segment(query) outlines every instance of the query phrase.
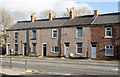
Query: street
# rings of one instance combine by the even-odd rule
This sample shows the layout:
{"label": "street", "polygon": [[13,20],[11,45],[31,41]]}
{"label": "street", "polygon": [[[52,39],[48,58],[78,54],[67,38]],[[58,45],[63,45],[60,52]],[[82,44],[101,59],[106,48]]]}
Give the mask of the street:
{"label": "street", "polygon": [[15,68],[20,69],[24,71],[25,69],[25,60],[27,61],[27,65],[28,69],[27,67],[28,71],[30,69],[32,69],[36,71],[38,72],[36,72],[31,74],[44,75],[118,75],[118,64],[116,63],[99,62],[85,61],[68,60],[63,60],[59,59],[58,61],[58,59],[54,60],[56,59],[49,60],[51,59],[47,60],[43,60],[38,58],[39,59],[29,58],[14,58],[16,57],[12,58],[12,62],[10,64],[10,58],[1,58],[2,64],[2,69],[9,68]]}

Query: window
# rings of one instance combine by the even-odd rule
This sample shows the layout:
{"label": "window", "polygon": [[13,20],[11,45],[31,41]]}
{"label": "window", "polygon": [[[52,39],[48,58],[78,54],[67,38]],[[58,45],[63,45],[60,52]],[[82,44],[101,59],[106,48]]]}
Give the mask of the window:
{"label": "window", "polygon": [[52,52],[54,53],[58,53],[58,47],[52,47]]}
{"label": "window", "polygon": [[18,44],[15,44],[15,52],[19,51],[18,50]]}
{"label": "window", "polygon": [[78,43],[77,46],[77,54],[81,54],[82,52],[82,43]]}
{"label": "window", "polygon": [[82,30],[82,26],[81,28],[77,28],[77,37],[80,38],[82,37],[82,32],[83,34]]}
{"label": "window", "polygon": [[106,27],[105,30],[105,37],[109,37],[108,38],[112,37],[112,27]]}
{"label": "window", "polygon": [[36,52],[36,44],[33,44],[33,52]]}
{"label": "window", "polygon": [[53,29],[52,32],[52,38],[57,38],[57,29]]}
{"label": "window", "polygon": [[114,54],[114,52],[113,45],[106,45],[105,48],[105,55],[108,56],[113,56]]}
{"label": "window", "polygon": [[36,39],[36,30],[32,30],[33,32],[33,39]]}
{"label": "window", "polygon": [[15,40],[18,40],[18,31],[14,31],[15,33]]}

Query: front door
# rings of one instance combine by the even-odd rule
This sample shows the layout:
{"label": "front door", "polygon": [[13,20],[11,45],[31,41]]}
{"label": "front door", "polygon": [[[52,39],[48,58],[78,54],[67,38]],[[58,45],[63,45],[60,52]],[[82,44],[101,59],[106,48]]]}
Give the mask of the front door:
{"label": "front door", "polygon": [[10,55],[11,51],[10,53],[10,44],[7,44],[7,55]]}
{"label": "front door", "polygon": [[25,57],[27,55],[26,51],[27,53],[27,44],[24,44],[24,55]]}
{"label": "front door", "polygon": [[67,44],[69,43],[65,44],[65,57],[68,58],[69,58],[69,44]]}
{"label": "front door", "polygon": [[96,59],[96,45],[92,45],[92,58],[95,59]]}
{"label": "front door", "polygon": [[46,53],[47,47],[45,43],[43,43],[43,56],[46,56]]}

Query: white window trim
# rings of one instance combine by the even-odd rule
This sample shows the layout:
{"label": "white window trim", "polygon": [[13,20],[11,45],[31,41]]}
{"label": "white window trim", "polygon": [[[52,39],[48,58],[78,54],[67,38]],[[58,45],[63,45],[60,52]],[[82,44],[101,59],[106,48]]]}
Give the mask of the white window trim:
{"label": "white window trim", "polygon": [[82,29],[82,37],[78,37],[78,28],[76,28],[76,38],[83,38],[83,27],[81,27]]}
{"label": "white window trim", "polygon": [[[112,27],[105,27],[105,37],[103,38],[113,38],[112,35]],[[111,28],[111,36],[107,36],[106,33],[107,29],[106,31],[107,28]]]}
{"label": "white window trim", "polygon": [[[79,53],[77,52],[78,48],[78,44],[76,44],[76,54],[78,55],[82,55],[84,53]],[[82,49],[83,49],[83,48],[82,47]]]}
{"label": "white window trim", "polygon": [[110,46],[108,47],[112,46],[113,51],[113,55],[109,55],[112,56],[114,56],[114,46],[112,45],[106,45],[105,48],[105,56],[109,56],[107,55],[106,54],[106,48],[107,50],[106,46]]}
{"label": "white window trim", "polygon": [[55,52],[55,47],[57,46],[54,46],[54,51],[52,51],[52,46],[51,48],[51,52],[54,53],[58,53],[60,52]]}
{"label": "white window trim", "polygon": [[[56,29],[52,29],[52,38],[57,38],[58,36],[58,30]],[[53,37],[53,31],[57,31],[57,37]]]}

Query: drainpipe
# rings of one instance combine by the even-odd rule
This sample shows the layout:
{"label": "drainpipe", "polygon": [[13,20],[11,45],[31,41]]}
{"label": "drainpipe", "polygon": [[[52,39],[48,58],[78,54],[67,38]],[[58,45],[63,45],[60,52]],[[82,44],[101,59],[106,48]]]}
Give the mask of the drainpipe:
{"label": "drainpipe", "polygon": [[62,46],[63,42],[62,44],[63,38],[62,33],[63,35],[63,27],[61,27],[61,57],[62,57],[62,53],[63,49],[62,48],[63,48]]}
{"label": "drainpipe", "polygon": [[29,40],[29,30],[27,30],[26,33],[26,37],[27,49],[27,54],[25,55],[29,56],[30,55],[30,51]]}

